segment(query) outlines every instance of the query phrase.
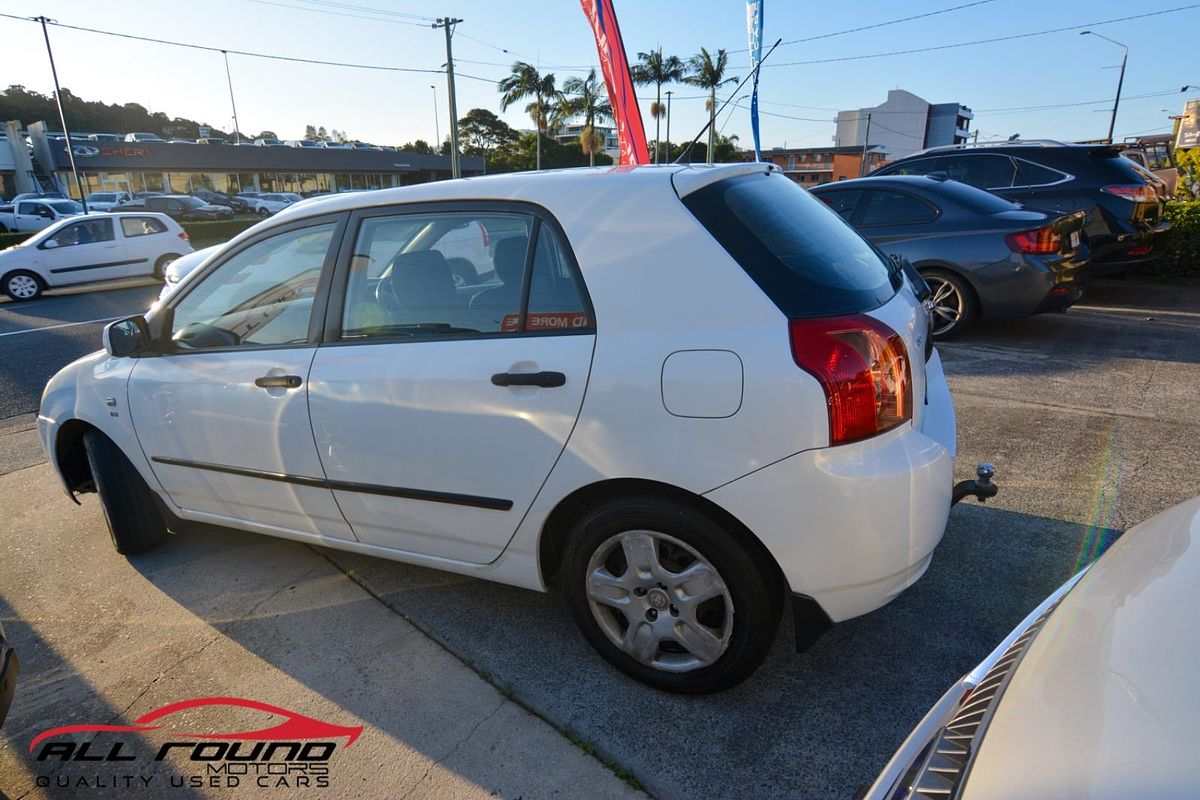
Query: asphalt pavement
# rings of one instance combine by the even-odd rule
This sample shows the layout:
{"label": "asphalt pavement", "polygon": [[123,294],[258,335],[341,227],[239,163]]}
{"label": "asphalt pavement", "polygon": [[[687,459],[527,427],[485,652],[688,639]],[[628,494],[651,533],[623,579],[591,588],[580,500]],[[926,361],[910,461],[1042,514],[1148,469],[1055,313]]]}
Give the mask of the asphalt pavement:
{"label": "asphalt pavement", "polygon": [[[716,697],[678,697],[643,688],[608,668],[581,640],[557,598],[410,566],[226,532],[187,535],[128,565],[95,549],[107,545],[94,495],[77,508],[59,493],[34,489],[53,481],[46,465],[17,468],[31,433],[16,423],[0,443],[0,498],[5,510],[38,503],[5,528],[0,553],[21,547],[30,576],[16,586],[0,565],[0,616],[13,639],[37,653],[29,682],[61,681],[66,699],[87,697],[91,685],[153,686],[156,676],[131,661],[103,664],[81,651],[39,650],[50,632],[101,625],[109,637],[138,637],[138,621],[127,616],[123,589],[105,594],[109,617],[70,620],[70,603],[84,603],[99,559],[107,580],[142,587],[169,599],[181,622],[156,631],[162,648],[181,647],[187,620],[209,620],[263,570],[306,551],[364,590],[373,603],[328,608],[320,652],[297,655],[276,640],[288,626],[251,635],[252,626],[217,627],[220,647],[236,645],[283,682],[297,681],[337,710],[365,719],[392,699],[388,680],[348,688],[361,679],[360,662],[375,664],[394,646],[393,625],[412,623],[514,701],[635,777],[651,794],[663,798],[768,797],[847,798],[871,778],[940,693],[981,658],[1042,598],[1130,526],[1199,492],[1200,424],[1193,410],[1200,373],[1200,289],[1111,280],[1092,287],[1081,305],[1065,314],[983,324],[963,339],[940,346],[958,411],[960,477],[969,477],[977,461],[995,462],[1001,493],[984,507],[967,500],[953,510],[945,538],[926,577],[888,607],[834,628],[804,655],[794,655],[788,618],[767,661],[746,684]],[[50,374],[57,351],[39,345],[0,375],[0,394],[9,402],[10,374]],[[162,696],[198,691],[215,678],[188,672]],[[354,616],[369,607],[393,612],[365,633]],[[27,720],[40,715],[39,694],[19,698],[14,713]],[[298,587],[338,576],[318,572],[287,577]],[[395,734],[387,722],[377,726],[394,741],[416,740],[418,733]],[[23,414],[37,390],[10,404]],[[292,607],[282,594],[272,601],[282,616]],[[221,680],[255,682],[254,675],[222,675]],[[318,668],[332,656],[346,669]],[[38,548],[61,550],[42,562]],[[66,573],[47,585],[40,573]],[[55,586],[57,604],[46,597],[45,585]],[[577,786],[561,796],[594,794]],[[0,789],[10,768],[0,762]]]}

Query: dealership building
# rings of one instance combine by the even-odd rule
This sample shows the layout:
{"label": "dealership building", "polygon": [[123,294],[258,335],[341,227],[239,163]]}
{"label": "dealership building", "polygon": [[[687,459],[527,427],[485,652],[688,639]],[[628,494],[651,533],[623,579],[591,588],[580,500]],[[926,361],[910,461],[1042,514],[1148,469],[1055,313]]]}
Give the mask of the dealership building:
{"label": "dealership building", "polygon": [[[388,188],[451,178],[450,156],[376,150],[158,142],[96,142],[72,136],[76,165],[86,193],[108,191],[190,193],[200,188],[233,194],[244,191],[314,193]],[[5,197],[53,185],[74,197],[79,197],[62,134],[48,134],[41,123],[30,125],[27,134],[31,147],[25,143],[26,134],[13,136],[16,126],[9,124],[7,137],[0,141],[0,189]],[[485,173],[482,157],[460,157],[461,172],[464,177]]]}

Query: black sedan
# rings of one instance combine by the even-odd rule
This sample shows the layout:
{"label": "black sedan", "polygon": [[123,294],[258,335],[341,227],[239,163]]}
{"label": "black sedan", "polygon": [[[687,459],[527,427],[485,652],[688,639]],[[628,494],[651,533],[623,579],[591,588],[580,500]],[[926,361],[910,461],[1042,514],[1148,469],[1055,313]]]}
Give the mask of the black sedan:
{"label": "black sedan", "polygon": [[812,192],[854,226],[865,237],[888,255],[906,259],[920,272],[932,289],[934,338],[946,338],[960,333],[980,317],[1018,317],[1067,308],[1081,297],[1081,282],[1091,254],[1083,231],[1084,213],[1057,214],[1026,210],[993,194],[952,180],[925,176],[897,176],[857,179],[814,187]]}
{"label": "black sedan", "polygon": [[166,214],[174,219],[183,221],[200,220],[230,219],[234,212],[230,207],[206,203],[201,199],[186,195],[162,195],[148,197],[143,200],[134,200],[113,210],[122,212],[143,210]]}

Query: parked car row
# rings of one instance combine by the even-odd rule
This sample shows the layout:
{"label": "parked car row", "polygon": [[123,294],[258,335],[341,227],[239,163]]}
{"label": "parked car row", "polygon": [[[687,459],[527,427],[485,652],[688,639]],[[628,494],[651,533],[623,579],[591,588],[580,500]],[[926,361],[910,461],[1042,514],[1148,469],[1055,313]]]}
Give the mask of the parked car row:
{"label": "parked car row", "polygon": [[886,165],[867,178],[821,185],[811,190],[872,242],[893,257],[910,262],[931,287],[935,338],[958,335],[979,318],[1013,317],[1066,309],[1080,298],[1087,279],[1152,262],[1159,254],[1162,236],[1171,228],[1165,216],[1166,185],[1155,175],[1122,155],[1123,146],[1068,144],[1041,140],[929,148]]}

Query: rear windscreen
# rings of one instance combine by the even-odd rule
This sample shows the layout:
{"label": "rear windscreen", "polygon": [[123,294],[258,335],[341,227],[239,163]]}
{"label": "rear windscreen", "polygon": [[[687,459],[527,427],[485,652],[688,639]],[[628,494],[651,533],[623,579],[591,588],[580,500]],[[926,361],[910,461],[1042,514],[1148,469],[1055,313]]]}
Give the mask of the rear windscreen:
{"label": "rear windscreen", "polygon": [[977,213],[989,215],[1016,210],[1018,206],[992,193],[952,180],[948,180],[931,189],[936,192],[940,192],[961,206]]}
{"label": "rear windscreen", "polygon": [[789,319],[855,313],[879,307],[893,296],[903,280],[890,264],[834,212],[786,177],[765,172],[719,180],[682,198],[686,207]]}

